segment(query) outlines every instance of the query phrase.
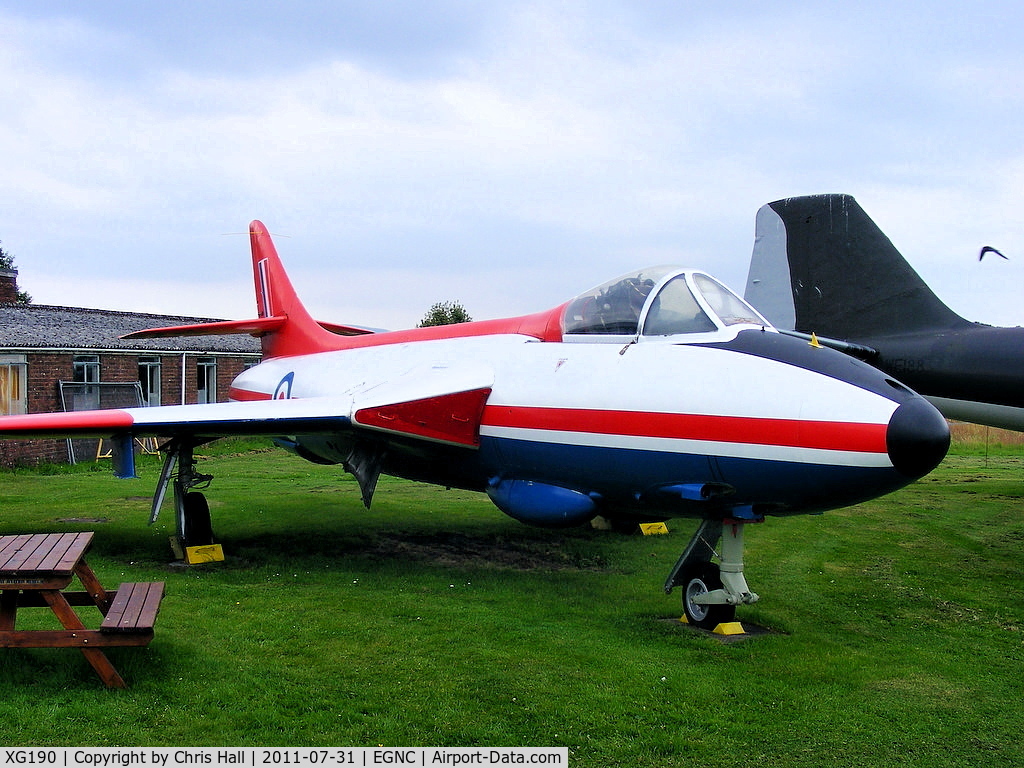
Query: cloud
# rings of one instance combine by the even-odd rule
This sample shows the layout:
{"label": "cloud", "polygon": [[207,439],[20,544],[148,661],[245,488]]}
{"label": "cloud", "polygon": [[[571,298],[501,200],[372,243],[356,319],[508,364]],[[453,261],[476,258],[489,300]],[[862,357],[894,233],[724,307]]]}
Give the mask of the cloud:
{"label": "cloud", "polygon": [[[459,299],[477,317],[540,310],[612,275],[651,262],[678,261],[710,269],[734,286],[743,286],[757,207],[780,196],[835,191],[852,192],[903,248],[955,275],[958,253],[990,236],[1013,252],[1024,162],[1017,138],[1021,57],[1000,23],[979,11],[964,25],[948,10],[860,8],[824,15],[805,5],[697,9],[672,3],[518,3],[486,12],[452,1],[432,11],[407,3],[388,13],[306,2],[286,17],[261,2],[230,31],[224,11],[193,3],[146,19],[141,10],[110,17],[109,2],[59,18],[4,13],[0,53],[0,146],[6,147],[6,182],[0,194],[0,239],[16,255],[25,288],[42,302],[56,279],[127,279],[115,300],[167,280],[169,295],[205,295],[206,287],[231,284],[248,270],[245,239],[223,238],[258,217],[283,236],[278,246],[294,269],[314,275],[313,303],[366,306],[375,316],[327,318],[386,326],[416,321],[434,300]],[[365,285],[388,287],[368,301],[351,295]],[[427,32],[407,57],[399,51],[419,27]],[[424,289],[447,291],[422,301]]]}

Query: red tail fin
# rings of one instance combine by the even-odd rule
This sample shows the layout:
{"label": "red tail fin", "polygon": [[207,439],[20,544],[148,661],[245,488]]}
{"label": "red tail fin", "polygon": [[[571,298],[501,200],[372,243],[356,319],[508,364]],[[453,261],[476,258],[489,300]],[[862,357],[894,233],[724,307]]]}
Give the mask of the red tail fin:
{"label": "red tail fin", "polygon": [[337,336],[326,330],[310,316],[298,297],[284,269],[268,231],[261,221],[255,220],[250,225],[250,234],[257,309],[259,318],[284,318],[284,322],[279,328],[270,331],[261,337],[263,354],[267,358],[312,353],[337,347]]}

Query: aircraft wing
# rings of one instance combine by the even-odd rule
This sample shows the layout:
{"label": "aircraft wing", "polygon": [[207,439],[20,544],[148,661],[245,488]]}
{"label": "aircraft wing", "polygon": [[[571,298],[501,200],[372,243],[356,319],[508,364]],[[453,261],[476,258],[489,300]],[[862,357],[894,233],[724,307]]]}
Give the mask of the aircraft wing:
{"label": "aircraft wing", "polygon": [[[286,438],[364,430],[472,449],[479,447],[481,417],[493,382],[493,371],[486,367],[471,365],[439,366],[410,371],[407,375],[368,386],[360,392],[334,396],[274,399],[267,397],[213,404],[198,404],[0,416],[0,438],[99,436],[114,441],[114,474],[119,477],[135,477],[134,454],[131,448],[133,438],[147,436],[181,440],[186,445],[197,445],[222,436],[263,435]],[[368,507],[380,469],[379,455],[352,456],[344,466],[356,476]],[[158,491],[154,504],[154,519],[162,499],[163,490]],[[166,488],[166,470],[160,488]]]}
{"label": "aircraft wing", "polygon": [[211,438],[238,435],[266,435],[303,434],[336,431],[350,426],[351,397],[321,397],[317,398],[184,405],[18,415],[0,417],[0,437],[63,437],[90,436],[105,437],[114,434],[169,437],[184,435]]}
{"label": "aircraft wing", "polygon": [[113,435],[212,438],[242,435],[298,435],[342,431],[357,428],[470,447],[478,446],[480,421],[493,381],[493,372],[487,367],[468,365],[413,370],[410,374],[370,387],[356,394],[286,399],[259,399],[211,404],[194,404],[0,416],[0,437],[109,437]]}

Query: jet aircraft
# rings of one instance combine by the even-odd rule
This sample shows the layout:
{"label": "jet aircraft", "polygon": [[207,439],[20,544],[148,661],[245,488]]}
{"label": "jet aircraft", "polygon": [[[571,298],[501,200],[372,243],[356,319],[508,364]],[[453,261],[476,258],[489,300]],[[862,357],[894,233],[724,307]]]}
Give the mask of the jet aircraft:
{"label": "jet aircraft", "polygon": [[757,213],[754,245],[744,297],[781,328],[814,335],[817,341],[860,357],[898,379],[930,400],[947,418],[1020,431],[1024,429],[1024,328],[996,327],[970,322],[949,309],[931,290],[853,197],[839,193],[782,199],[763,206]]}
{"label": "jet aircraft", "polygon": [[[380,473],[485,493],[499,509],[521,522],[542,526],[582,525],[596,516],[632,522],[684,517],[702,521],[666,582],[666,593],[681,585],[688,620],[706,628],[731,619],[737,605],[756,601],[743,576],[743,526],[769,516],[814,513],[855,503],[896,490],[935,468],[949,446],[948,424],[928,402],[884,373],[848,356],[781,334],[743,300],[705,272],[665,266],[639,270],[596,287],[553,309],[524,317],[385,332],[340,325],[327,330],[303,308],[262,222],[249,226],[258,318],[143,331],[135,337],[244,333],[260,336],[264,360],[232,381],[231,402],[0,417],[0,437],[99,434],[121,447],[114,469],[123,476],[135,475],[131,441],[138,436],[161,437],[166,456],[151,511],[154,520],[168,486],[173,489],[177,529],[187,546],[210,538],[208,503],[196,488],[211,478],[198,472],[194,448],[220,436],[266,434],[308,461],[340,465],[357,478],[365,505],[370,505]],[[721,565],[711,563],[721,538]]]}

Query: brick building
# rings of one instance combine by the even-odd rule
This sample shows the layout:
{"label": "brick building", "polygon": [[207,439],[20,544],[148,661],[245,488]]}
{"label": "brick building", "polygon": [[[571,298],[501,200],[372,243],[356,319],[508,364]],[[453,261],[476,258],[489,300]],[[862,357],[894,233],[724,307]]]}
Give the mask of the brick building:
{"label": "brick building", "polygon": [[[260,341],[249,336],[237,335],[128,341],[120,338],[124,334],[148,328],[208,322],[209,319],[15,303],[17,271],[0,270],[0,414],[29,413],[137,405],[160,405],[225,401],[232,379],[245,368],[260,361]],[[67,440],[41,439],[37,440],[0,441],[0,465],[69,461],[73,445]],[[109,393],[116,393],[117,400],[108,400]]]}

